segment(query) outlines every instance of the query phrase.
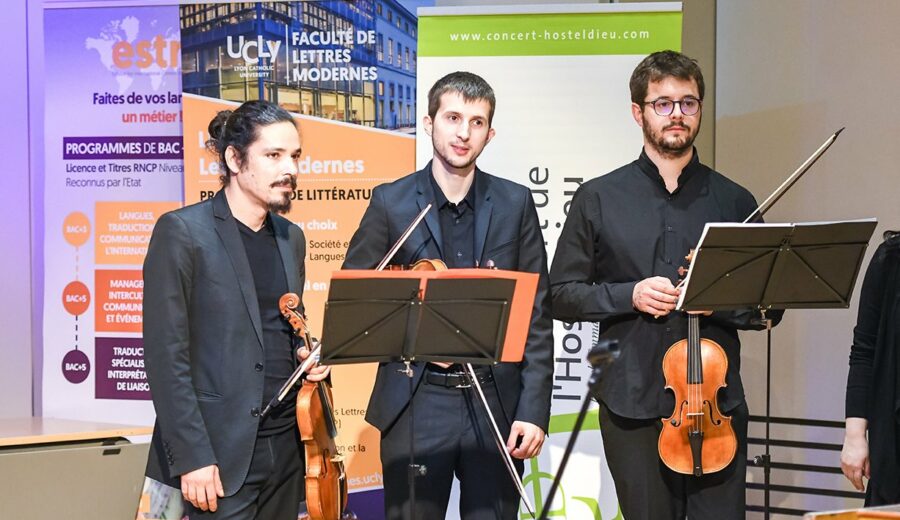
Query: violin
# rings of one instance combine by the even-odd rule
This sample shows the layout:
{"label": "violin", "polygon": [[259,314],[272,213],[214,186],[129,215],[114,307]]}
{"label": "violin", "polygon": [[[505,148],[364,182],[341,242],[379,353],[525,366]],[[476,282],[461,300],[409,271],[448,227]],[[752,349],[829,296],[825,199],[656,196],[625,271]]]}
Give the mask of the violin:
{"label": "violin", "polygon": [[443,271],[448,270],[448,266],[440,259],[421,259],[410,265],[390,265],[386,267],[387,270],[392,271],[402,271],[406,270],[415,271]]}
{"label": "violin", "polygon": [[[326,382],[312,382],[304,380],[297,396],[296,411],[297,424],[305,450],[306,475],[305,479],[306,499],[309,520],[346,520],[357,519],[353,513],[345,512],[348,500],[348,483],[342,456],[338,454],[335,441],[338,434],[332,404],[333,399],[330,387]],[[313,343],[308,326],[304,318],[298,310],[300,299],[295,293],[286,293],[279,300],[279,308],[282,314],[289,322],[295,335],[302,338],[308,348],[312,351]]]}
{"label": "violin", "polygon": [[[721,470],[729,464],[736,454],[737,443],[730,417],[722,415],[718,408],[716,396],[719,389],[724,387],[728,364],[726,355],[720,344],[699,336],[699,315],[689,313],[688,338],[674,343],[662,359],[667,388],[675,392],[676,404],[672,417],[664,419],[658,445],[659,454],[664,463],[675,472],[697,476]],[[757,222],[792,187],[833,144],[844,128],[833,134],[762,203],[742,223]],[[766,470],[765,475],[768,486],[768,442],[765,457]],[[684,276],[686,270],[681,266],[678,273]],[[685,260],[692,261],[692,250]]]}
{"label": "violin", "polygon": [[[729,364],[724,349],[714,341],[700,337],[700,314],[688,314],[688,337],[673,344],[667,351],[663,360],[666,389],[674,391],[676,404],[672,415],[662,420],[663,426],[658,443],[658,451],[663,462],[674,472],[697,476],[722,470],[733,460],[737,451],[737,439],[731,424],[731,418],[720,413],[717,401],[718,390],[726,386],[725,378]],[[681,266],[678,272],[684,276],[685,269]],[[685,259],[691,262],[692,252]]]}

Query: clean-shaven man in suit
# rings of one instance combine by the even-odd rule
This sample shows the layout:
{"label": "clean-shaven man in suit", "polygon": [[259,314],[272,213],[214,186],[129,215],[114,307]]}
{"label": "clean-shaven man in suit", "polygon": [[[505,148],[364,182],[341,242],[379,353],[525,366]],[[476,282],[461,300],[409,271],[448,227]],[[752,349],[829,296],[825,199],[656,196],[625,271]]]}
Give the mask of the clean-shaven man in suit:
{"label": "clean-shaven man in suit", "polygon": [[[433,143],[433,159],[424,169],[373,190],[371,201],[350,244],[344,265],[344,269],[369,269],[376,266],[416,215],[431,202],[433,208],[391,261],[407,265],[423,258],[441,259],[451,268],[487,266],[540,274],[524,356],[521,362],[476,368],[490,406],[520,474],[524,470],[522,460],[539,454],[549,422],[553,349],[545,247],[534,204],[528,188],[478,170],[475,161],[496,132],[491,126],[495,103],[494,91],[479,75],[457,71],[438,80],[429,92],[424,128]],[[413,363],[415,460],[427,467],[427,475],[417,479],[415,519],[444,519],[455,474],[461,485],[460,510],[463,519],[517,519],[519,496],[491,434],[487,417],[472,388],[468,388],[460,366],[443,363]],[[380,430],[386,516],[390,519],[409,518],[407,468],[410,446],[409,423],[410,400],[409,381],[400,363],[383,363],[379,368],[365,419]]]}
{"label": "clean-shaven man in suit", "polygon": [[[217,153],[223,172],[223,188],[212,198],[163,215],[154,228],[144,266],[144,347],[146,368],[157,417],[147,467],[147,476],[182,490],[186,512],[190,518],[296,520],[303,495],[303,461],[290,397],[261,421],[260,411],[296,367],[298,357],[308,357],[307,349],[296,349],[290,327],[280,316],[277,299],[286,292],[303,293],[305,242],[301,229],[277,214],[289,210],[302,144],[297,125],[287,111],[267,101],[250,101],[233,111],[221,111],[209,125],[209,148]],[[309,376],[310,381],[325,379],[329,369],[317,366]]]}

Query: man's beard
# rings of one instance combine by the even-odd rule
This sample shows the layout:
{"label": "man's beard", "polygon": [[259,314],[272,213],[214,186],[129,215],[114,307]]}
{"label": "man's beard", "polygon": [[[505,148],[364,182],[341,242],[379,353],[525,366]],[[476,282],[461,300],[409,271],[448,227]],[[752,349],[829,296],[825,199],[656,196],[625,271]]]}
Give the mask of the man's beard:
{"label": "man's beard", "polygon": [[[692,132],[692,128],[688,125],[683,123],[670,123],[663,127],[659,133],[653,132],[650,124],[646,117],[644,117],[642,127],[645,139],[661,156],[668,158],[674,158],[681,157],[691,152],[694,142],[699,131],[699,120],[697,124],[697,129]],[[680,126],[686,129],[687,134],[683,142],[676,143],[669,141],[668,143],[664,136],[665,130],[675,126]]]}
{"label": "man's beard", "polygon": [[[480,154],[481,153],[473,154],[471,158],[467,160],[466,159],[451,157],[448,152],[446,154],[439,148],[435,138],[432,136],[433,149],[436,155],[440,158],[442,162],[454,168],[461,170],[465,170],[472,166],[476,161]],[[458,162],[453,162],[455,158]],[[458,164],[459,160],[463,163]]]}
{"label": "man's beard", "polygon": [[[289,178],[289,182],[292,192],[282,194],[282,197],[278,200],[270,200],[267,205],[269,210],[277,214],[285,214],[290,211],[292,204],[292,194],[296,189],[297,184],[296,177],[292,175]],[[289,184],[286,182],[273,183],[273,186],[285,185]]]}

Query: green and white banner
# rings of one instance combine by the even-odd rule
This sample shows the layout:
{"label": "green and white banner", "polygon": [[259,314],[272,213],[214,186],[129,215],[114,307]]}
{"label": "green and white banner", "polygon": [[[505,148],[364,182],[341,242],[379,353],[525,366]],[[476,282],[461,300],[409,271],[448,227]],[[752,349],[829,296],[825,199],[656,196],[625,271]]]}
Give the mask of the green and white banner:
{"label": "green and white banner", "polygon": [[[573,194],[581,183],[635,160],[642,149],[642,132],[632,119],[628,83],[632,70],[648,53],[665,49],[681,50],[681,3],[642,3],[630,4],[424,8],[419,10],[417,106],[426,108],[428,88],[449,71],[466,70],[483,76],[495,90],[497,102],[493,125],[497,134],[478,161],[480,169],[525,185],[532,190],[551,261]],[[560,462],[586,388],[589,371],[585,358],[596,337],[595,325],[555,323],[555,367],[550,436],[539,458],[526,462],[525,486],[534,505],[540,510]],[[612,520],[620,517],[614,485],[604,461],[596,408],[585,423],[549,517],[553,518]],[[432,144],[421,127],[421,109],[417,132],[417,167],[422,167],[432,157]],[[459,517],[452,508],[447,518]],[[522,508],[521,518],[529,518]]]}

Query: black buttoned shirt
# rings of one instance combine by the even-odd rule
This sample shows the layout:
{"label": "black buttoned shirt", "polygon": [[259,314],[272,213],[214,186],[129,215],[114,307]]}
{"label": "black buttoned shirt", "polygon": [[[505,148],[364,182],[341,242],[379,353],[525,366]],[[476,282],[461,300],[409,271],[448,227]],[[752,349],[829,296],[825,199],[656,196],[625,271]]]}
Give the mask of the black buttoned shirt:
{"label": "black buttoned shirt", "polygon": [[435,204],[437,208],[441,231],[443,260],[449,268],[468,268],[475,267],[474,242],[475,209],[475,184],[477,177],[473,171],[473,182],[463,200],[456,204],[449,201],[438,185],[433,176],[430,178],[435,195]]}
{"label": "black buttoned shirt", "polygon": [[[666,277],[676,284],[679,278],[678,271],[690,249],[695,247],[707,222],[741,222],[756,208],[755,198],[747,190],[701,163],[694,149],[692,159],[679,176],[677,188],[670,194],[655,165],[643,151],[637,160],[606,175],[585,182],[575,193],[554,257],[550,274],[554,318],[570,322],[583,321],[599,322],[601,338],[619,340],[620,358],[604,373],[597,397],[618,415],[636,419],[658,418],[670,415],[674,407],[673,393],[666,391],[661,361],[670,345],[686,337],[687,315],[677,311],[658,319],[635,310],[632,303],[633,288],[641,280],[656,276]],[[712,316],[701,318],[701,336],[715,341],[723,347],[728,358],[727,387],[719,394],[719,407],[726,412],[743,403],[744,393],[740,378],[740,346],[737,329],[761,329],[754,321],[758,313],[749,311],[715,312]]]}

